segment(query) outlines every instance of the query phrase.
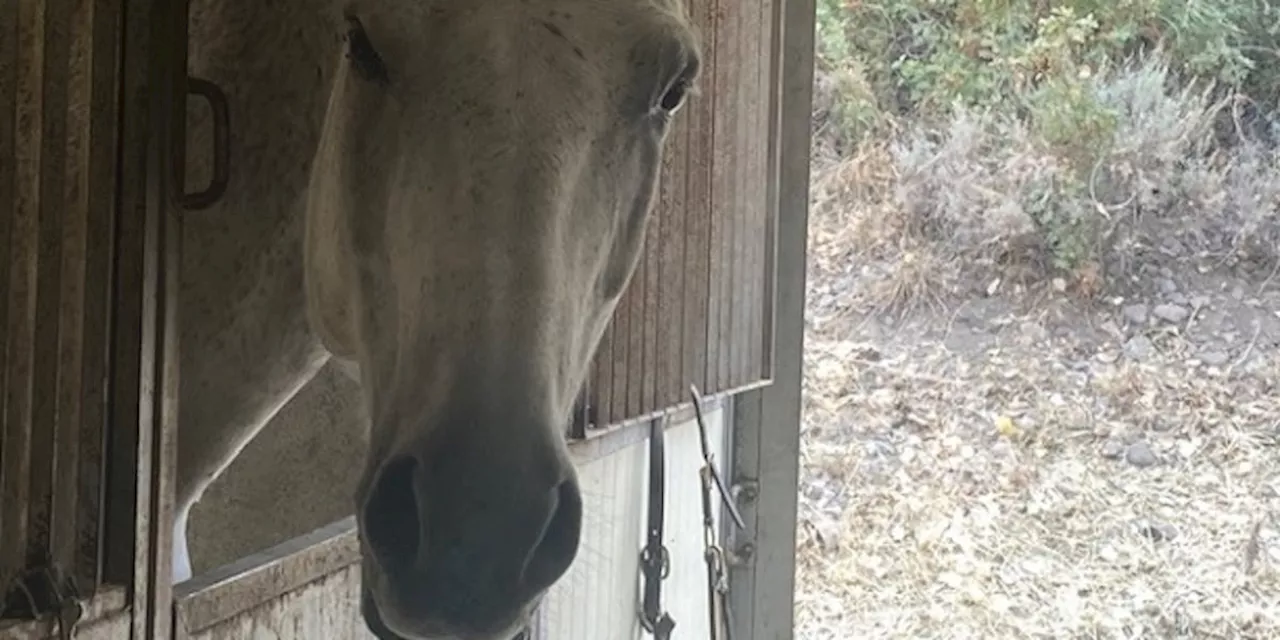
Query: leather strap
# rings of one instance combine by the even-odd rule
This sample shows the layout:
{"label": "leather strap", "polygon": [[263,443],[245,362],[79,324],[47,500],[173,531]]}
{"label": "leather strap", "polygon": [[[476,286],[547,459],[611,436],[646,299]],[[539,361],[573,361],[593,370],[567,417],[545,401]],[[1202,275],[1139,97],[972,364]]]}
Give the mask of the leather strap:
{"label": "leather strap", "polygon": [[670,566],[668,551],[663,544],[665,507],[665,454],[664,450],[665,420],[659,419],[650,422],[649,449],[649,472],[647,528],[646,544],[640,555],[640,564],[644,578],[643,599],[639,617],[643,628],[653,634],[656,640],[668,640],[675,626],[674,620],[663,610],[661,602],[661,583],[668,575]]}

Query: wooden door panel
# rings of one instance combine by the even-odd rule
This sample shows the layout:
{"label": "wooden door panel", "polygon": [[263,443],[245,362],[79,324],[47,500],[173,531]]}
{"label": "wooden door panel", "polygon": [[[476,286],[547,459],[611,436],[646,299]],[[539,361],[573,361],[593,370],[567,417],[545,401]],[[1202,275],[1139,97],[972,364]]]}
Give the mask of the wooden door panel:
{"label": "wooden door panel", "polygon": [[772,248],[773,208],[769,205],[770,123],[773,77],[770,65],[773,44],[772,1],[692,0],[690,9],[703,41],[703,69],[698,90],[676,119],[666,146],[655,213],[650,222],[642,261],[620,303],[602,341],[584,396],[589,424],[574,434],[579,436],[625,422],[634,422],[686,404],[691,383],[707,395],[732,393],[767,382],[770,375],[773,259]]}

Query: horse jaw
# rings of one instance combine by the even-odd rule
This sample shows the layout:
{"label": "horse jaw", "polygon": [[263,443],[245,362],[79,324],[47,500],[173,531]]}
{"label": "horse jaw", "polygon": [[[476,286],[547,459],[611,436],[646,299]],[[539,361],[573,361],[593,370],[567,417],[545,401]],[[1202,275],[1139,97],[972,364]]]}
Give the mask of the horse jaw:
{"label": "horse jaw", "polygon": [[[328,198],[333,195],[313,182],[309,186],[306,196],[306,214],[303,254],[307,315],[312,329],[346,374],[360,381],[354,360],[356,353],[356,329],[351,311],[355,303],[351,298],[355,277],[350,257],[353,249],[349,232],[340,207]],[[334,81],[336,85],[331,92],[327,110],[335,109],[334,100],[341,95],[346,74],[338,73]],[[323,158],[325,150],[320,148],[319,153]],[[327,136],[322,139],[321,145],[326,144]],[[321,172],[315,171],[313,177]]]}

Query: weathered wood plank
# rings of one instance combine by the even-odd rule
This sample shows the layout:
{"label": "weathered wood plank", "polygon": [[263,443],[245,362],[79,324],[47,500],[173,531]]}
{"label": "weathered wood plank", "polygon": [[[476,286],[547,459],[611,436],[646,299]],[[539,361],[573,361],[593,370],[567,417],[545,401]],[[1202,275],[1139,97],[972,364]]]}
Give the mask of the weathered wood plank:
{"label": "weathered wood plank", "polygon": [[78,80],[70,97],[70,127],[74,150],[69,172],[68,199],[72,206],[84,211],[82,311],[79,320],[83,329],[77,364],[80,370],[78,421],[78,474],[75,485],[74,510],[76,562],[74,574],[79,585],[93,585],[100,580],[103,474],[106,459],[102,441],[106,424],[106,402],[109,353],[111,288],[110,277],[114,243],[104,240],[114,237],[115,199],[100,197],[100,193],[115,193],[118,102],[118,46],[121,14],[121,3],[78,0],[73,24],[72,73]]}
{"label": "weathered wood plank", "polygon": [[769,101],[765,125],[768,138],[766,164],[766,214],[764,237],[764,286],[763,290],[760,371],[760,379],[772,379],[773,374],[777,297],[776,287],[779,267],[779,255],[778,238],[781,213],[781,161],[782,83],[782,48],[787,42],[784,36],[782,16],[788,9],[787,0],[770,0],[771,4],[766,22],[770,26],[771,38],[769,49],[762,53],[767,61],[767,86]]}
{"label": "weathered wood plank", "polygon": [[755,46],[745,54],[749,57],[750,74],[747,80],[752,85],[752,99],[748,107],[749,170],[747,179],[749,210],[748,222],[744,226],[742,275],[746,282],[744,299],[741,308],[742,332],[738,348],[739,358],[735,363],[734,386],[742,386],[756,380],[759,360],[758,335],[760,328],[761,291],[763,284],[763,275],[760,268],[763,240],[763,219],[766,208],[764,160],[767,152],[767,136],[761,115],[768,103],[767,78],[762,76],[762,52],[768,48],[768,33],[762,24],[762,13],[767,7],[767,0],[759,0],[746,8],[748,29]]}
{"label": "weathered wood plank", "polygon": [[[118,152],[121,22],[122,2],[81,0],[0,0],[0,592],[8,591],[19,574],[52,566],[53,575],[71,580],[92,611],[119,610],[125,604],[93,600],[101,579],[104,448],[107,379],[110,368],[114,245],[117,239]],[[32,613],[19,607],[8,612],[22,617]]]}
{"label": "weathered wood plank", "polygon": [[613,361],[611,381],[612,387],[609,412],[609,424],[614,424],[623,420],[626,416],[628,374],[627,355],[631,343],[630,322],[631,314],[629,310],[635,296],[624,294],[617,307],[613,318],[614,332],[611,357]]}
{"label": "weathered wood plank", "polygon": [[326,577],[353,567],[358,571],[359,545],[355,532],[356,523],[353,515],[203,574],[175,588],[175,609],[178,638],[208,637],[207,630],[223,626],[224,622],[240,618],[290,593],[305,589],[311,584],[324,581]]}
{"label": "weathered wood plank", "polygon": [[745,262],[743,272],[749,283],[749,296],[743,309],[746,324],[740,349],[742,356],[737,368],[736,385],[747,385],[761,378],[763,317],[766,308],[764,294],[767,265],[766,257],[767,233],[766,225],[770,209],[768,197],[769,137],[768,118],[772,93],[770,89],[772,34],[772,0],[757,0],[757,7],[752,12],[751,33],[755,33],[756,48],[751,52],[754,72],[754,97],[751,106],[753,119],[750,131],[751,148],[748,157],[752,165],[748,184],[750,188],[751,222],[748,226]]}
{"label": "weathered wood plank", "polygon": [[595,422],[590,426],[596,430],[605,428],[612,421],[613,356],[613,337],[615,332],[612,322],[606,328],[598,347],[593,368],[592,378],[588,384],[592,400]]}
{"label": "weathered wood plank", "polygon": [[719,394],[756,385],[765,369],[765,332],[771,294],[766,292],[770,250],[768,196],[771,69],[767,51],[772,33],[765,17],[772,15],[772,0],[743,3],[726,0],[697,0],[689,6],[702,41],[703,69],[698,89],[668,136],[658,194],[638,269],[617,307],[592,369],[591,393],[602,428],[686,403],[688,384],[697,384],[704,393]]}
{"label": "weathered wood plank", "polygon": [[737,387],[741,382],[740,371],[745,354],[743,349],[749,326],[749,311],[746,307],[751,298],[750,288],[752,283],[747,273],[747,251],[755,205],[751,196],[754,191],[752,170],[754,163],[755,144],[752,128],[755,103],[758,98],[754,62],[759,43],[751,18],[756,12],[757,3],[736,3],[731,20],[736,27],[738,35],[734,40],[737,46],[736,85],[739,89],[735,109],[734,161],[733,174],[735,199],[732,205],[732,218],[730,222],[729,253],[726,259],[729,264],[728,291],[728,317],[725,321],[729,334],[725,348],[727,356],[722,363],[723,384],[727,387]]}
{"label": "weathered wood plank", "polygon": [[660,264],[663,245],[662,230],[673,213],[668,185],[674,178],[669,171],[672,157],[682,151],[673,145],[666,147],[663,157],[657,198],[660,214],[652,216],[646,230],[646,239],[644,249],[643,320],[642,350],[640,367],[643,372],[640,384],[632,384],[639,388],[640,399],[636,413],[647,413],[657,409],[656,386],[662,370],[656,359],[659,333],[659,303],[663,277]]}
{"label": "weathered wood plank", "polygon": [[[95,317],[91,326],[86,323],[89,228],[92,212],[88,190],[99,185],[88,183],[90,160],[87,153],[91,76],[86,66],[92,59],[92,10],[88,3],[79,1],[51,4],[58,12],[51,15],[53,24],[67,24],[65,39],[57,48],[58,67],[65,67],[67,81],[48,93],[57,94],[66,118],[61,118],[61,184],[50,188],[48,200],[54,210],[46,212],[53,221],[55,235],[61,227],[58,257],[60,301],[50,313],[56,336],[50,360],[56,363],[57,374],[49,391],[50,422],[55,439],[50,474],[52,484],[49,547],[50,556],[58,565],[69,568],[81,565],[76,555],[80,529],[78,519],[79,479],[88,464],[90,473],[98,463],[81,458],[82,438],[93,436],[83,428],[84,352],[88,335],[101,325]],[[92,269],[100,271],[107,265],[95,264]]]}
{"label": "weathered wood plank", "polygon": [[715,69],[715,117],[713,126],[712,179],[712,222],[709,276],[710,280],[708,344],[708,368],[706,388],[718,390],[725,387],[731,339],[731,299],[732,266],[731,259],[732,227],[736,211],[741,202],[736,169],[739,154],[737,126],[740,118],[741,88],[740,84],[741,62],[739,49],[741,33],[738,24],[741,3],[730,0],[717,1],[715,24],[717,63]]}
{"label": "weathered wood plank", "polygon": [[147,0],[125,0],[125,13],[134,16],[122,22],[123,45],[118,53],[125,105],[120,115],[119,145],[129,157],[120,167],[120,218],[116,229],[115,252],[111,274],[113,316],[108,328],[116,357],[109,363],[110,391],[107,399],[109,430],[104,445],[108,461],[103,480],[107,506],[104,510],[102,572],[104,580],[139,587],[136,597],[145,601],[147,585],[135,575],[140,502],[138,473],[145,467],[139,454],[143,389],[145,334],[143,305],[148,287],[144,266],[147,251],[148,187],[146,156],[152,117],[146,92],[153,44],[149,20],[136,17],[148,13]]}
{"label": "weathered wood plank", "polygon": [[660,251],[658,270],[661,287],[657,305],[658,334],[655,355],[655,365],[658,369],[654,404],[656,408],[678,404],[681,399],[681,388],[684,384],[681,345],[684,326],[681,311],[685,294],[685,283],[686,221],[688,214],[686,199],[688,181],[686,175],[690,150],[690,129],[687,118],[678,118],[669,139],[673,152],[669,154],[663,182],[663,196],[666,209],[659,235]]}
{"label": "weathered wood plank", "polygon": [[316,580],[263,602],[259,605],[197,632],[188,633],[180,629],[178,639],[220,640],[270,638],[323,638],[335,640],[372,640],[373,636],[366,628],[359,614],[360,592],[360,565],[350,565]]}
{"label": "weathered wood plank", "polygon": [[[17,107],[16,74],[16,50],[18,38],[17,0],[0,0],[0,87],[10,87],[15,89],[0,92],[0,158],[12,158],[13,162],[0,162],[0,284],[5,286],[4,292],[10,291],[11,265],[14,259],[16,208],[16,175],[17,163],[15,131],[12,125],[15,121]],[[7,361],[8,345],[12,340],[9,323],[10,297],[9,293],[0,293],[0,336],[0,370],[7,370]],[[8,417],[9,377],[0,374],[0,417]],[[3,460],[0,457],[0,492],[4,487]],[[7,424],[7,419],[0,427],[3,434],[3,424]]]}
{"label": "weathered wood plank", "polygon": [[[627,307],[628,318],[627,377],[624,394],[626,399],[623,420],[643,413],[641,402],[646,371],[644,367],[646,283],[650,275],[647,266],[647,236],[645,246],[641,248],[638,267],[628,288],[626,295],[629,300]],[[652,226],[657,215],[649,220]]]}
{"label": "weathered wood plank", "polygon": [[30,545],[32,451],[33,443],[33,392],[35,376],[35,345],[40,216],[39,205],[43,120],[42,74],[43,70],[43,3],[21,2],[8,7],[9,11],[0,21],[14,25],[16,33],[13,58],[4,62],[12,67],[13,107],[14,118],[2,126],[12,126],[12,199],[4,203],[10,219],[7,294],[5,333],[8,339],[5,355],[3,438],[5,444],[0,461],[0,546],[0,584],[4,584],[27,565]]}
{"label": "weathered wood plank", "polygon": [[36,327],[33,349],[31,472],[28,500],[29,515],[28,562],[33,565],[42,562],[50,552],[53,501],[57,448],[54,443],[60,438],[75,435],[66,431],[58,419],[56,401],[63,372],[58,367],[58,344],[62,335],[58,311],[63,304],[76,305],[76,301],[64,300],[68,292],[63,288],[60,227],[65,224],[76,224],[74,212],[65,211],[63,202],[66,156],[67,80],[66,75],[68,4],[64,2],[46,2],[43,8],[41,93],[44,113],[41,120],[38,213],[35,319]]}
{"label": "weathered wood plank", "polygon": [[708,366],[708,328],[709,262],[712,204],[712,178],[716,76],[718,61],[715,26],[716,0],[698,0],[690,5],[694,21],[701,34],[703,46],[703,67],[698,83],[698,93],[684,116],[690,126],[689,149],[686,167],[686,244],[684,273],[685,283],[682,341],[684,357],[680,396],[682,402],[689,384],[696,384],[703,389],[709,389],[706,375]]}

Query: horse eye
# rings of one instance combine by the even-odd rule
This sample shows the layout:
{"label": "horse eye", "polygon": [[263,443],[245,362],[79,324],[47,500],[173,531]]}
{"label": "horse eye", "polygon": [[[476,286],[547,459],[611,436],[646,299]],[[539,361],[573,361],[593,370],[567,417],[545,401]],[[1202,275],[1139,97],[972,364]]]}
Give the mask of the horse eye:
{"label": "horse eye", "polygon": [[385,85],[390,81],[385,64],[370,40],[362,24],[356,16],[348,15],[346,19],[348,26],[347,37],[348,47],[347,58],[351,60],[356,73],[363,79]]}
{"label": "horse eye", "polygon": [[661,109],[674,114],[683,104],[688,91],[688,81],[681,79],[672,85],[663,96],[660,102]]}

